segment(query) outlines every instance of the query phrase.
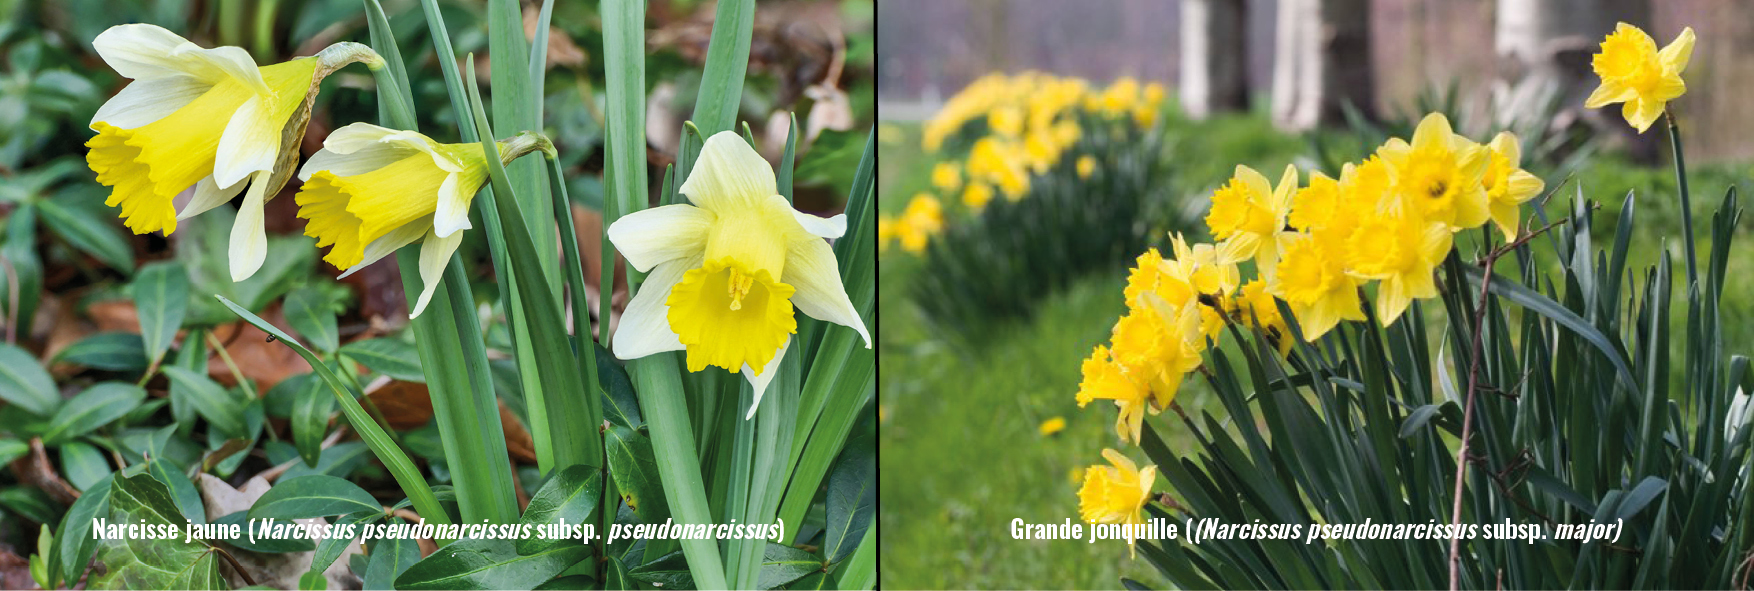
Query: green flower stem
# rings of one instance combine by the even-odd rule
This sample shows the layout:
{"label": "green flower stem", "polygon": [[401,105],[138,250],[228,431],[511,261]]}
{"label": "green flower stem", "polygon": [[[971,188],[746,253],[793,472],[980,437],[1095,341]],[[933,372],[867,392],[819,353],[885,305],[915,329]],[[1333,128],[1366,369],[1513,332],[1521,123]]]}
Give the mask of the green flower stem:
{"label": "green flower stem", "polygon": [[[685,524],[713,524],[712,514],[708,505],[682,385],[675,352],[657,354],[632,361],[628,365],[641,406],[648,424],[666,500],[677,522]],[[728,589],[717,542],[711,540],[689,539],[680,541],[696,586],[703,589]]]}
{"label": "green flower stem", "polygon": [[1678,187],[1683,212],[1682,222],[1689,286],[1697,285],[1695,242],[1692,221],[1692,212],[1681,135],[1672,104],[1664,113],[1670,137],[1675,165]]}
{"label": "green flower stem", "polygon": [[[520,513],[512,486],[511,462],[505,452],[504,434],[499,421],[480,419],[499,415],[480,327],[473,306],[474,301],[460,256],[453,254],[426,312],[410,322],[429,387],[445,453],[452,467],[461,516],[465,522],[513,523]],[[384,29],[387,25],[375,1],[367,1],[368,22],[374,23],[374,39],[391,59],[365,60],[377,83],[380,107],[386,127],[416,130],[418,125],[399,66],[400,53]],[[409,245],[396,252],[404,287],[411,306],[424,281],[419,276],[419,245]],[[381,460],[385,453],[374,447]]]}

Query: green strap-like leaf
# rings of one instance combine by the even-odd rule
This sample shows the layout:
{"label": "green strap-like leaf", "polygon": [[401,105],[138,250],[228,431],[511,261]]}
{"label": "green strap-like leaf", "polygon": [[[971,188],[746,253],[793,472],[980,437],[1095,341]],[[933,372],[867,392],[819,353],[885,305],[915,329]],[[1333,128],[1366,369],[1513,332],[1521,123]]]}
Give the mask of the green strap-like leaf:
{"label": "green strap-like leaf", "polygon": [[335,395],[350,423],[366,442],[380,461],[387,467],[421,516],[433,524],[449,524],[450,519],[422,475],[412,462],[364,410],[345,385],[321,361],[289,335],[222,296],[215,296],[221,303],[252,325],[272,335],[295,351],[311,365]]}

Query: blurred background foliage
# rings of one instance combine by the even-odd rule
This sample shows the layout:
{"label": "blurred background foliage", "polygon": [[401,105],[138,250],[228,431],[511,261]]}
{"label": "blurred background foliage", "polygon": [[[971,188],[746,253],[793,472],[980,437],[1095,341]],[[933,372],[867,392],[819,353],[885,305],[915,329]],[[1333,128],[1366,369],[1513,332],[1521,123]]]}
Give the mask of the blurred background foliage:
{"label": "blurred background foliage", "polygon": [[[1169,88],[1150,158],[1162,171],[1148,188],[1151,210],[1166,211],[1142,244],[1163,245],[1164,230],[1197,227],[1214,191],[1239,164],[1274,172],[1289,164],[1334,175],[1342,162],[1359,159],[1389,136],[1407,137],[1426,112],[1448,113],[1458,132],[1480,140],[1507,129],[1522,138],[1524,166],[1556,189],[1545,209],[1562,216],[1579,197],[1597,205],[1596,233],[1611,236],[1627,193],[1638,196],[1629,272],[1646,276],[1663,253],[1680,259],[1681,209],[1662,133],[1630,136],[1614,110],[1581,111],[1582,97],[1551,94],[1510,107],[1508,93],[1524,70],[1493,48],[1495,10],[1518,2],[1412,0],[1320,1],[1350,7],[1334,13],[1368,25],[1369,43],[1358,60],[1334,63],[1344,72],[1370,71],[1376,80],[1366,108],[1342,100],[1314,126],[1295,125],[1281,114],[1273,89],[1280,7],[1310,0],[1249,0],[1245,2],[1117,0],[1100,9],[1050,0],[893,0],[881,4],[880,120],[879,211],[899,225],[923,193],[943,202],[942,225],[917,254],[892,243],[880,258],[881,468],[910,475],[882,481],[883,581],[903,588],[1113,588],[1123,576],[1163,589],[1164,577],[1117,545],[1010,540],[1010,520],[1050,524],[1077,517],[1076,471],[1099,461],[1096,451],[1118,445],[1110,415],[1076,408],[1080,360],[1108,335],[1124,305],[1120,294],[1131,259],[1070,269],[1030,269],[1076,276],[1063,284],[990,286],[994,271],[1037,259],[1024,248],[1000,248],[1002,235],[1034,226],[1070,230],[1061,210],[1044,207],[987,229],[987,242],[968,241],[954,202],[931,178],[937,164],[966,157],[954,149],[929,150],[931,128],[960,93],[990,74],[1040,71],[1104,86],[1128,77]],[[1747,67],[1748,4],[1724,0],[1683,0],[1642,5],[1646,27],[1664,43],[1686,24],[1699,31],[1699,47],[1687,74],[1689,93],[1676,104],[1687,134],[1695,222],[1708,218],[1728,189],[1754,190],[1754,145],[1729,102],[1754,81]],[[1183,91],[1188,5],[1243,5],[1247,21],[1238,31],[1245,93],[1228,105],[1192,105]],[[1721,318],[1725,352],[1745,354],[1754,346],[1754,244],[1744,236],[1733,242]],[[976,301],[926,301],[955,295],[930,286],[967,286],[962,293],[1030,288],[1024,315]],[[1176,399],[1190,414],[1224,412],[1205,384],[1194,381]],[[1098,208],[1127,197],[1094,185],[1071,183],[1078,203]],[[1114,228],[1024,241],[1106,241],[1133,228]],[[1198,443],[1183,429],[1159,429],[1171,451],[1193,453]],[[1593,52],[1600,36],[1592,30],[1583,40],[1551,38],[1552,46]],[[1559,270],[1550,241],[1535,241],[1536,260]],[[938,309],[968,309],[980,322],[948,322]],[[1433,317],[1427,334],[1443,335],[1445,325]],[[1045,428],[1055,416],[1067,419],[1063,429]],[[1588,0],[1606,5],[1640,4],[1623,0]],[[1127,164],[1103,158],[1098,170]],[[1682,380],[1682,369],[1671,367],[1670,383]],[[1211,240],[1196,229],[1189,242]],[[1685,355],[1677,338],[1670,356]]]}
{"label": "blurred background foliage", "polygon": [[[406,300],[393,257],[339,282],[296,217],[292,183],[267,205],[271,257],[260,272],[242,284],[230,282],[225,252],[234,210],[227,206],[182,223],[172,236],[129,234],[84,162],[87,122],[102,104],[127,83],[97,57],[90,40],[111,25],[139,22],[158,24],[202,46],[241,45],[262,65],[313,53],[336,41],[369,41],[361,0],[0,0],[0,272],[0,351],[6,365],[32,364],[53,382],[0,380],[0,452],[0,504],[0,589],[33,587],[20,558],[33,550],[39,523],[56,524],[72,499],[44,492],[68,485],[74,491],[153,452],[184,468],[224,448],[224,477],[233,485],[300,459],[292,444],[294,417],[331,416],[334,410],[300,408],[310,390],[309,365],[214,302],[217,293],[308,339],[327,332],[345,358],[361,364],[361,384],[411,454],[427,462],[434,483],[448,481],[417,363],[410,371]],[[749,122],[763,156],[779,160],[792,112],[800,123],[795,196],[798,209],[829,216],[842,210],[874,114],[875,8],[872,0],[760,1],[755,19],[749,74],[737,119]],[[543,130],[560,147],[593,313],[603,291],[612,299],[614,323],[626,298],[625,284],[600,289],[604,104],[601,18],[594,0],[556,0],[549,37]],[[711,31],[714,2],[698,0],[650,0],[647,15],[648,175],[653,197],[693,103]],[[418,0],[382,1],[405,60],[422,128],[441,142],[458,142],[457,124]],[[372,77],[353,66],[325,79],[302,150],[304,158],[320,149],[328,131],[351,122],[378,120]],[[82,437],[31,447],[66,399],[108,381],[137,382],[144,395],[113,416],[78,416]],[[156,315],[141,309],[140,284],[150,268],[163,268],[186,279],[187,314],[173,322],[174,338],[156,353],[140,332]],[[468,233],[462,248],[491,351],[511,348],[484,232]],[[510,359],[499,355],[494,367],[510,451],[529,491],[540,482]],[[489,80],[486,4],[481,0],[439,0],[457,54],[476,53],[479,79]],[[319,468],[298,466],[392,490],[388,476],[350,436],[327,440]],[[198,411],[190,392],[236,401],[238,414],[214,418]],[[160,356],[199,379],[184,385],[154,371]],[[289,320],[291,306],[335,322],[312,326]],[[533,36],[539,2],[523,1],[525,32]],[[322,422],[311,442],[344,434]],[[153,438],[167,422],[177,425],[175,438]],[[251,435],[229,448],[223,433]],[[199,417],[212,428],[195,429]]]}

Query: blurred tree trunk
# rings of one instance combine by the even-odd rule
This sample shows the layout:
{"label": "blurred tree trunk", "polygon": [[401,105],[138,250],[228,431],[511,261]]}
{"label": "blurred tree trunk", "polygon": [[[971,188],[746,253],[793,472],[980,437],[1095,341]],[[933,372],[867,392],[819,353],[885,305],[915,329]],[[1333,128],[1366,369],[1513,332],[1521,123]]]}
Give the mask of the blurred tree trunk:
{"label": "blurred tree trunk", "polygon": [[[1502,127],[1517,127],[1519,118],[1546,118],[1553,128],[1563,128],[1575,124],[1583,113],[1582,104],[1598,83],[1591,66],[1592,56],[1603,38],[1622,20],[1649,30],[1652,18],[1650,0],[1498,0],[1495,22],[1495,48],[1500,60],[1501,83],[1497,90],[1495,121]],[[1602,112],[1600,120],[1611,121],[1614,128],[1625,128],[1616,110],[1612,113]]]}
{"label": "blurred tree trunk", "polygon": [[1272,96],[1274,120],[1283,127],[1300,130],[1343,120],[1348,105],[1367,118],[1375,119],[1375,90],[1369,19],[1371,0],[1280,0],[1278,7]]}
{"label": "blurred tree trunk", "polygon": [[1184,112],[1192,118],[1201,119],[1217,112],[1246,109],[1248,99],[1246,5],[1245,0],[1182,0],[1181,24],[1182,30],[1179,93]]}

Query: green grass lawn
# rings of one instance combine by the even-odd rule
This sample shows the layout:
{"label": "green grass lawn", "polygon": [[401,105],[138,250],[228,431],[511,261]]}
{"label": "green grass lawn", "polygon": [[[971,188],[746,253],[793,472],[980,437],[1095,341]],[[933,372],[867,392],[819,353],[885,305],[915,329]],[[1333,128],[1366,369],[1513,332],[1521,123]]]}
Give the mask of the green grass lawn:
{"label": "green grass lawn", "polygon": [[[1114,413],[1094,405],[1080,411],[1074,401],[1081,359],[1102,339],[1124,307],[1120,293],[1124,280],[1120,273],[1092,277],[1044,301],[1035,320],[999,328],[977,351],[970,352],[937,333],[904,298],[910,268],[886,260],[880,273],[880,399],[886,413],[881,440],[882,487],[880,493],[884,586],[900,588],[1116,588],[1122,575],[1159,588],[1166,583],[1142,560],[1130,560],[1123,542],[1021,541],[1010,539],[1009,524],[1014,517],[1033,523],[1078,520],[1076,489],[1070,473],[1100,460],[1100,449],[1115,446],[1139,460],[1144,455],[1120,446],[1113,427]],[[1067,418],[1067,429],[1051,437],[1038,434],[1039,423],[1055,415]]]}

